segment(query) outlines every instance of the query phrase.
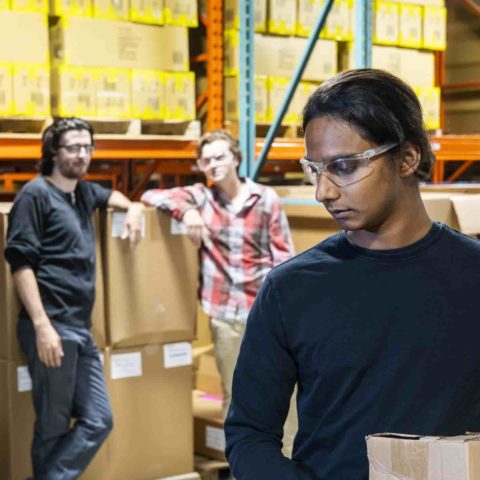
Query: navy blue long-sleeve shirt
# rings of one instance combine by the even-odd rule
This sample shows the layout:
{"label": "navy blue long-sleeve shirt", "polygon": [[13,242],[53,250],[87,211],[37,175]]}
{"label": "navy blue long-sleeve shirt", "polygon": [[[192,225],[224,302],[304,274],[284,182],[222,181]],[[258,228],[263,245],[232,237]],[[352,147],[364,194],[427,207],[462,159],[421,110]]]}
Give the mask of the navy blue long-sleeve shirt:
{"label": "navy blue long-sleeve shirt", "polygon": [[[250,314],[233,381],[233,399],[226,423],[227,455],[236,480],[368,480],[368,469],[365,436],[372,433],[391,432],[431,435],[453,435],[480,430],[480,310],[478,302],[480,279],[480,243],[441,224],[433,224],[431,231],[421,240],[404,248],[392,250],[367,250],[352,245],[343,231],[273,270],[266,279]],[[281,455],[282,426],[287,414],[290,396],[297,381],[299,426],[291,461]]]}
{"label": "navy blue long-sleeve shirt", "polygon": [[[38,284],[44,308],[50,319],[79,327],[90,327],[91,313],[95,298],[95,234],[92,221],[93,210],[106,208],[112,191],[90,182],[79,181],[73,195],[62,191],[42,176],[25,185],[19,193],[9,214],[9,219],[5,256],[10,265],[13,273],[24,267],[30,267],[34,271]],[[23,308],[20,315],[28,318],[27,311]]]}

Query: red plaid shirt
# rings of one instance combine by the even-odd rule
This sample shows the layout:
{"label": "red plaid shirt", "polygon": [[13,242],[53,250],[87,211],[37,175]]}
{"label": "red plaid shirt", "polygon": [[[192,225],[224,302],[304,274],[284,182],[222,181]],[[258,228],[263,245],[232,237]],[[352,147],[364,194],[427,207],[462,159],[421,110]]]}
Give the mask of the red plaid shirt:
{"label": "red plaid shirt", "polygon": [[202,307],[206,314],[214,318],[229,321],[246,321],[250,309],[262,282],[271,268],[292,257],[294,251],[287,219],[276,192],[270,188],[246,179],[249,190],[249,195],[239,209],[235,210],[231,202],[216,187],[210,188],[200,183],[186,187],[181,187],[165,190],[149,190],[142,195],[142,202],[170,212],[175,220],[181,220],[185,212],[193,207],[198,209],[210,234],[210,242],[203,242],[200,250],[201,270],[201,282],[199,294]]}

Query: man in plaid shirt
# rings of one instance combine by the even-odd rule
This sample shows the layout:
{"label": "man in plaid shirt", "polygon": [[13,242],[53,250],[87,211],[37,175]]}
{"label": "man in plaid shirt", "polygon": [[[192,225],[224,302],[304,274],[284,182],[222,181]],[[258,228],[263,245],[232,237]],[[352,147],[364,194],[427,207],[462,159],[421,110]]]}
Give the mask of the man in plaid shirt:
{"label": "man in plaid shirt", "polygon": [[212,186],[208,187],[201,183],[185,187],[179,187],[167,190],[148,190],[142,197],[143,202],[171,213],[172,217],[183,222],[186,226],[189,237],[200,250],[201,283],[200,296],[202,308],[209,317],[217,364],[221,375],[224,395],[224,412],[226,416],[230,402],[233,373],[248,314],[260,286],[268,272],[275,266],[292,257],[294,253],[288,222],[277,195],[273,189],[239,177],[237,171],[241,158],[238,142],[222,129],[205,134],[200,140],[197,149],[198,165]]}

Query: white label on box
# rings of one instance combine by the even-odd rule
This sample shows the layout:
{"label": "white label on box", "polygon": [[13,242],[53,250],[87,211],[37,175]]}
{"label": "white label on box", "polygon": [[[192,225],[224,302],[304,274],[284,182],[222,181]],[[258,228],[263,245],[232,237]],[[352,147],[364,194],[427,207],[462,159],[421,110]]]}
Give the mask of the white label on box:
{"label": "white label on box", "polygon": [[183,222],[179,221],[176,220],[172,218],[171,221],[171,228],[170,233],[173,235],[186,235],[187,233],[187,227]]}
{"label": "white label on box", "polygon": [[[112,238],[120,238],[123,231],[126,214],[126,212],[114,212],[112,215]],[[142,217],[141,230],[141,236],[145,238],[145,216],[143,213]]]}
{"label": "white label on box", "polygon": [[111,379],[117,379],[126,378],[142,376],[142,357],[141,352],[131,352],[133,353],[115,354],[111,355]]}
{"label": "white label on box", "polygon": [[178,342],[164,345],[164,368],[172,368],[184,366],[192,364],[192,347],[190,343],[186,342]]}
{"label": "white label on box", "polygon": [[226,443],[224,430],[216,427],[206,426],[206,447],[216,450],[224,452],[226,447]]}
{"label": "white label on box", "polygon": [[31,391],[32,389],[32,381],[27,367],[25,366],[20,366],[22,367],[17,367],[17,388],[18,392],[22,392]]}

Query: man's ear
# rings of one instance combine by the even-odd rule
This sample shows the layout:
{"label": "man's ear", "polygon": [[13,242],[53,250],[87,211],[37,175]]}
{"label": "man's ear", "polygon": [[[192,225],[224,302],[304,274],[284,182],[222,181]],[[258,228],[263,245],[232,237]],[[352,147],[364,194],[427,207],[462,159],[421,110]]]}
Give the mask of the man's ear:
{"label": "man's ear", "polygon": [[403,147],[401,153],[401,157],[398,164],[398,171],[401,177],[405,178],[411,176],[415,173],[418,168],[421,159],[421,155],[420,148],[417,146],[407,142]]}

